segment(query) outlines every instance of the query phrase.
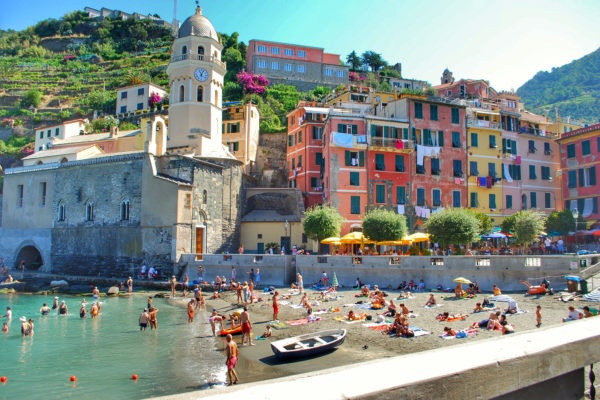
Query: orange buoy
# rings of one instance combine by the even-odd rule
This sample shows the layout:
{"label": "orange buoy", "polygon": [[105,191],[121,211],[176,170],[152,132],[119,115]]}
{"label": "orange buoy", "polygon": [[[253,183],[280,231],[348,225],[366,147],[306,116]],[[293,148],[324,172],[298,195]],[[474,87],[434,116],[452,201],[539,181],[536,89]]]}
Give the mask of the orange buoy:
{"label": "orange buoy", "polygon": [[137,374],[133,374],[131,378],[133,380],[137,380],[138,379],[138,375]]}
{"label": "orange buoy", "polygon": [[7,377],[6,376],[2,376],[1,378],[0,376],[0,382],[5,383],[7,381]]}
{"label": "orange buoy", "polygon": [[74,376],[71,376],[70,379],[70,381],[74,382],[78,379]]}

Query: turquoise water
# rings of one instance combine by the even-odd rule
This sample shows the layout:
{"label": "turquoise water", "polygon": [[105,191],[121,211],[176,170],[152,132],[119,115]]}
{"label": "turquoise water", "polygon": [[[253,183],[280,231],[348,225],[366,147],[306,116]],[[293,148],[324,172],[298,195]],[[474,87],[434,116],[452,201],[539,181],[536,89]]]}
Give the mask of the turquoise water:
{"label": "turquoise water", "polygon": [[[0,376],[8,377],[8,382],[0,387],[0,399],[36,398],[55,399],[137,399],[201,389],[224,382],[226,372],[224,354],[214,346],[219,343],[211,336],[207,313],[197,313],[194,323],[188,325],[186,309],[168,304],[164,299],[155,299],[153,303],[158,309],[158,331],[139,332],[138,318],[146,303],[146,296],[102,299],[102,314],[93,321],[88,314],[92,299],[87,297],[88,317],[79,319],[80,297],[63,297],[71,313],[67,316],[58,316],[55,310],[43,318],[38,311],[44,302],[52,306],[53,296],[0,295],[0,316],[9,305],[14,312],[8,335],[0,333]],[[22,338],[20,331],[20,316],[34,319],[34,336]],[[69,381],[71,375],[78,377],[75,384]],[[132,373],[139,376],[137,382],[131,379]],[[0,326],[6,319],[0,317]]]}

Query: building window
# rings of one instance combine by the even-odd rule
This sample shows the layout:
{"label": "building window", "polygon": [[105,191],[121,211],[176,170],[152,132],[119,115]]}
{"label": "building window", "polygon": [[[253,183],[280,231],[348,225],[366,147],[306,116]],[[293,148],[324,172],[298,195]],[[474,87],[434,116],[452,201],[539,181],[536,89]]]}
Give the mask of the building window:
{"label": "building window", "polygon": [[337,70],[339,71],[336,71],[336,76],[342,78],[345,76],[345,71],[341,70]]}
{"label": "building window", "polygon": [[271,62],[270,67],[273,70],[279,70],[280,68],[280,63],[278,62]]}
{"label": "building window", "polygon": [[324,75],[327,76],[333,76],[333,69],[329,68],[324,68]]}
{"label": "building window", "polygon": [[47,138],[50,138],[51,136],[51,132],[50,128],[47,132]]}
{"label": "building window", "polygon": [[294,52],[293,49],[291,49],[285,48],[284,51],[284,55],[287,56],[293,56]]}
{"label": "building window", "polygon": [[316,152],[315,155],[315,161],[317,166],[323,166],[323,160],[322,153],[320,152]]}
{"label": "building window", "polygon": [[130,217],[130,202],[127,198],[126,200],[121,201],[120,214],[121,221],[129,221]]}
{"label": "building window", "polygon": [[404,156],[400,155],[396,155],[395,158],[395,162],[396,172],[405,172],[405,167]]}
{"label": "building window", "polygon": [[200,46],[199,45],[197,49],[198,51],[198,55],[204,55],[204,47]]}
{"label": "building window", "polygon": [[66,210],[65,205],[63,202],[59,202],[58,209],[58,221],[61,222],[65,221],[66,219]]}
{"label": "building window", "polygon": [[43,139],[44,137],[44,132],[42,131],[40,131],[39,136],[40,139]]}
{"label": "building window", "polygon": [[192,204],[192,196],[190,193],[186,193],[188,194],[185,194],[184,204],[184,208],[189,209],[191,208]]}
{"label": "building window", "polygon": [[121,95],[120,98],[122,99],[126,99],[127,97],[127,93],[128,95],[127,91],[123,91],[122,93],[121,91]]}
{"label": "building window", "polygon": [[478,163],[475,161],[470,161],[469,165],[470,171],[470,175],[473,176],[478,176]]}
{"label": "building window", "polygon": [[530,195],[530,204],[531,208],[537,208],[537,199],[536,192],[531,192]]}
{"label": "building window", "polygon": [[197,89],[197,100],[198,102],[202,102],[203,100],[203,88],[202,86],[198,86]]}
{"label": "building window", "polygon": [[315,177],[311,177],[311,187],[314,188],[318,187],[318,179]]}
{"label": "building window", "polygon": [[436,105],[430,104],[430,120],[437,121],[438,119],[438,106]]}
{"label": "building window", "polygon": [[298,163],[297,167],[300,168],[302,167],[302,155],[299,155],[298,158]]}
{"label": "building window", "polygon": [[228,142],[229,151],[233,153],[238,151],[239,149],[239,142],[235,141],[237,142]]}
{"label": "building window", "polygon": [[529,140],[528,143],[528,153],[534,153],[538,150],[537,149],[535,146],[535,142],[533,140]]}
{"label": "building window", "polygon": [[577,171],[575,170],[571,170],[569,171],[568,172],[568,188],[576,188],[577,186]]}
{"label": "building window", "polygon": [[598,137],[597,140],[597,150],[600,154],[600,137]]}
{"label": "building window", "polygon": [[265,45],[257,45],[257,52],[266,53],[267,53],[268,49],[269,48]]}
{"label": "building window", "polygon": [[476,208],[478,204],[477,200],[477,196],[478,197],[476,192],[472,192],[471,194],[470,192],[470,207],[472,208]]}
{"label": "building window", "polygon": [[266,60],[257,60],[257,66],[258,68],[262,68],[266,69],[267,68],[267,64]]}
{"label": "building window", "polygon": [[360,214],[360,197],[358,196],[351,196],[351,214]]}
{"label": "building window", "polygon": [[569,158],[573,158],[576,156],[575,151],[575,144],[568,144],[567,147],[567,157]]}
{"label": "building window", "polygon": [[453,169],[454,177],[461,177],[463,176],[462,165],[462,161],[460,160],[453,160]]}
{"label": "building window", "polygon": [[202,198],[203,204],[207,204],[207,190],[203,190]]}
{"label": "building window", "polygon": [[350,185],[353,186],[358,186],[360,185],[359,180],[359,173],[357,172],[350,172]]}
{"label": "building window", "polygon": [[39,146],[38,149],[38,151],[42,151],[44,147],[45,146]]}
{"label": "building window", "polygon": [[585,140],[581,142],[582,148],[582,155],[589,155],[591,152],[591,144],[590,140]]}
{"label": "building window", "polygon": [[530,165],[529,168],[529,179],[537,179],[535,167],[535,165]]}
{"label": "building window", "polygon": [[375,169],[379,171],[384,171],[385,169],[385,158],[384,154],[376,154],[375,157]]}
{"label": "building window", "polygon": [[526,210],[527,208],[527,197],[524,193],[521,197],[522,203],[521,208],[522,210]]}
{"label": "building window", "polygon": [[276,47],[271,47],[270,50],[271,54],[279,55],[280,53],[280,48]]}
{"label": "building window", "polygon": [[44,207],[46,204],[47,185],[47,183],[45,182],[41,182],[40,185],[40,206]]}
{"label": "building window", "polygon": [[420,206],[424,206],[425,204],[425,189],[423,188],[417,188],[417,205]]}
{"label": "building window", "polygon": [[432,206],[435,207],[440,207],[441,205],[441,193],[440,189],[433,189],[432,194]]}
{"label": "building window", "polygon": [[218,90],[215,90],[215,101],[214,103],[218,108],[219,104],[219,94]]}
{"label": "building window", "polygon": [[376,203],[382,204],[386,203],[385,198],[385,185],[376,185]]}
{"label": "building window", "polygon": [[312,136],[313,140],[322,140],[323,128],[323,127],[312,126]]}
{"label": "building window", "polygon": [[478,134],[476,133],[471,133],[471,147],[478,147]]}
{"label": "building window", "polygon": [[94,203],[90,201],[89,200],[86,204],[85,209],[85,220],[90,222],[93,221],[94,221]]}
{"label": "building window", "polygon": [[289,72],[293,72],[294,69],[292,64],[289,64],[285,63],[284,66],[284,71]]}
{"label": "building window", "polygon": [[297,65],[297,72],[302,73],[303,73],[307,70],[306,69],[305,65]]}
{"label": "building window", "polygon": [[506,195],[506,209],[511,209],[513,208],[512,203],[512,195]]}
{"label": "building window", "polygon": [[489,137],[489,148],[493,149],[497,148],[496,137],[497,136],[491,135]]}
{"label": "building window", "polygon": [[544,180],[551,180],[550,167],[545,166],[541,166],[541,179]]}
{"label": "building window", "polygon": [[183,54],[181,55],[186,55],[187,53],[187,46],[183,46],[182,49],[181,53]]}
{"label": "building window", "polygon": [[306,56],[306,52],[303,50],[297,50],[296,52],[296,56],[301,58],[305,58]]}
{"label": "building window", "polygon": [[179,92],[179,102],[184,102],[185,100],[185,90],[184,85],[180,85]]}
{"label": "building window", "polygon": [[492,209],[496,209],[496,195],[494,194],[489,194],[489,208]]}
{"label": "building window", "polygon": [[22,208],[23,207],[24,189],[24,185],[17,185],[17,206],[18,208]]}
{"label": "building window", "polygon": [[544,142],[544,154],[547,155],[551,155],[551,148],[550,143],[546,142]]}
{"label": "building window", "polygon": [[121,106],[120,109],[120,113],[122,113],[122,114],[127,112],[127,107],[125,106]]}
{"label": "building window", "polygon": [[440,162],[439,158],[431,158],[431,175],[440,175],[441,170],[440,169]]}
{"label": "building window", "polygon": [[345,165],[348,166],[358,166],[363,167],[364,165],[364,151],[356,152],[352,152],[346,149],[345,154]]}
{"label": "building window", "polygon": [[145,89],[143,88],[138,88],[138,91],[137,92],[138,96],[143,96],[145,91]]}
{"label": "building window", "polygon": [[59,136],[59,128],[56,128],[55,131],[55,136]]}
{"label": "building window", "polygon": [[405,198],[406,188],[403,186],[397,186],[396,195],[397,204],[405,204]]}
{"label": "building window", "polygon": [[142,103],[137,103],[137,108],[135,109],[139,110],[143,110],[144,106],[144,104]]}
{"label": "building window", "polygon": [[415,103],[415,118],[418,119],[422,119],[423,117],[423,104],[421,103]]}
{"label": "building window", "polygon": [[495,163],[488,163],[488,176],[494,179],[496,178],[496,176]]}
{"label": "building window", "polygon": [[459,109],[455,108],[452,108],[451,122],[454,124],[459,124],[460,122],[459,113]]}
{"label": "building window", "polygon": [[455,148],[459,148],[461,147],[460,132],[452,132],[452,146]]}
{"label": "building window", "polygon": [[453,207],[456,208],[460,208],[461,206],[461,192],[459,191],[453,191],[452,193],[453,203]]}
{"label": "building window", "polygon": [[551,193],[545,193],[545,197],[544,195],[545,201],[545,208],[550,209],[548,208],[552,208],[551,205]]}

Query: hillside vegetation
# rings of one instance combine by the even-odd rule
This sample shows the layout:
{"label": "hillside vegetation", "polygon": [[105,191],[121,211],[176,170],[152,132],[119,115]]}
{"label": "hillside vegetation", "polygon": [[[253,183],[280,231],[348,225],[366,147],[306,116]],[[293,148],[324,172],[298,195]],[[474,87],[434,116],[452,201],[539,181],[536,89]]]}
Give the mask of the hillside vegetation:
{"label": "hillside vegetation", "polygon": [[550,71],[541,71],[517,90],[527,108],[534,112],[553,115],[554,117],[555,107],[562,118],[569,116],[588,123],[597,123],[600,118],[600,48],[595,51],[583,57],[563,66],[554,68]]}

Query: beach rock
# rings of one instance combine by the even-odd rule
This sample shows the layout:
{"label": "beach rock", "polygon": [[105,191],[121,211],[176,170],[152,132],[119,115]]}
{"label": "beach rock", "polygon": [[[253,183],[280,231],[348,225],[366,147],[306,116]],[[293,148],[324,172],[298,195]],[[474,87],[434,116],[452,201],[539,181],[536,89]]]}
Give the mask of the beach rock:
{"label": "beach rock", "polygon": [[168,298],[170,297],[170,293],[166,293],[160,292],[161,293],[156,293],[154,296],[154,297],[159,298]]}
{"label": "beach rock", "polygon": [[52,287],[56,287],[69,286],[69,283],[65,280],[54,280],[50,282],[50,286]]}
{"label": "beach rock", "polygon": [[107,294],[109,296],[114,296],[119,294],[119,287],[115,286],[113,286],[108,289]]}

